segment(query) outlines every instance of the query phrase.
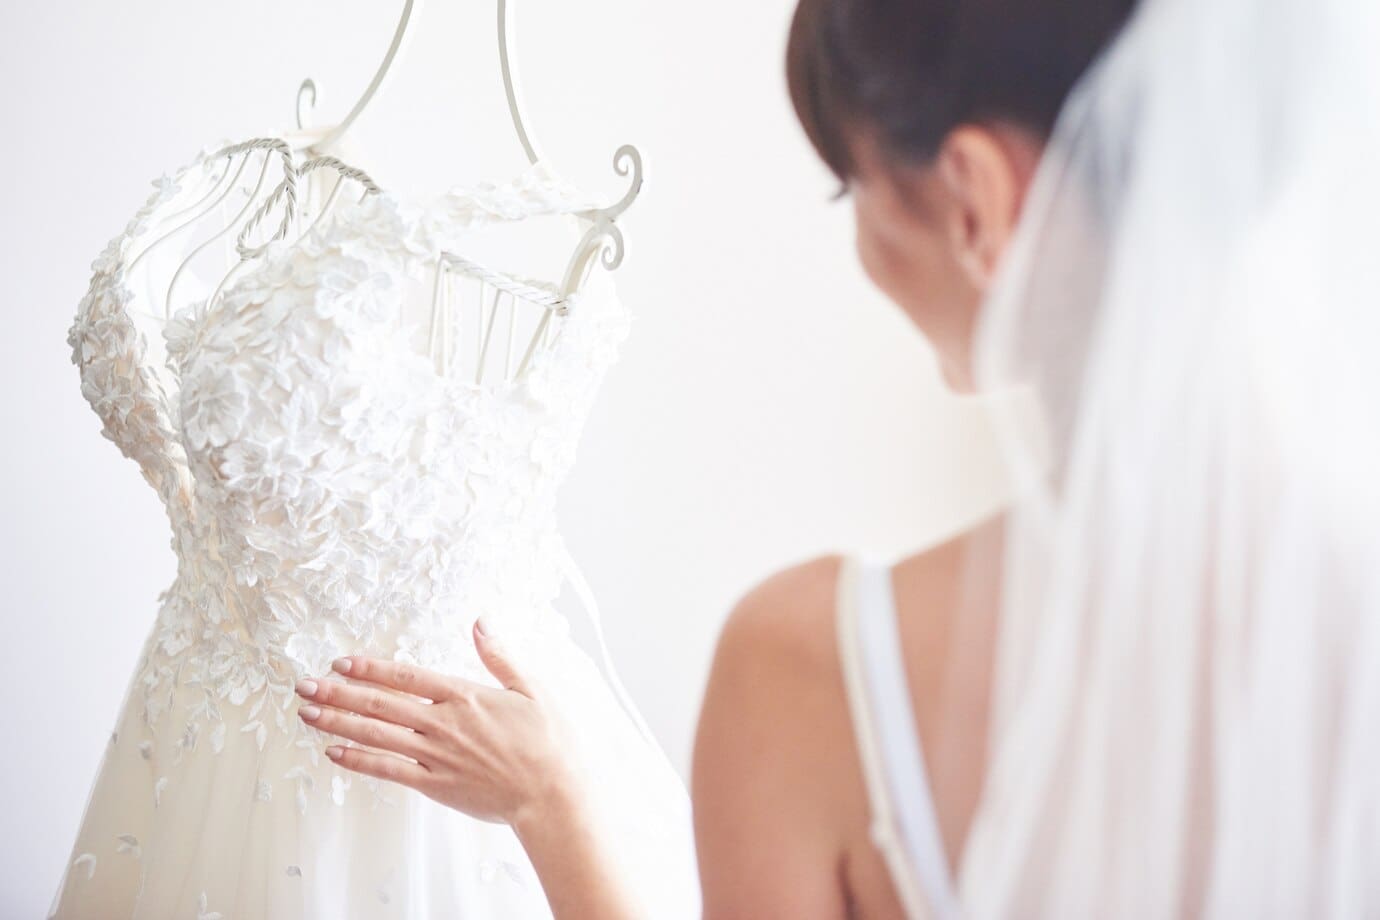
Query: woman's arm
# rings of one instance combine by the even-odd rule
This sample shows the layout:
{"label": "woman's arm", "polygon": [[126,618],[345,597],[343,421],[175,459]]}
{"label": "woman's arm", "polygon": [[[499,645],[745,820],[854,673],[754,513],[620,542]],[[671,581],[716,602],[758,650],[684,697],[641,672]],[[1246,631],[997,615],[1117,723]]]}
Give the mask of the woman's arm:
{"label": "woman's arm", "polygon": [[608,918],[612,920],[650,920],[647,914],[636,906],[606,851],[607,844],[601,835],[597,816],[589,813],[586,796],[568,790],[531,806],[512,825],[540,879],[556,920],[576,920],[580,918]]}
{"label": "woman's arm", "polygon": [[840,793],[851,781],[842,766],[852,750],[847,736],[840,737],[838,677],[831,653],[834,561],[828,557],[796,566],[763,582],[736,605],[720,638],[707,687],[695,743],[692,785],[697,843],[706,920],[756,920],[777,916],[798,920],[840,920],[848,914],[843,880]]}
{"label": "woman's arm", "polygon": [[581,780],[566,762],[568,727],[557,722],[553,707],[544,704],[541,685],[523,675],[502,646],[477,623],[473,638],[482,661],[503,686],[503,690],[387,660],[363,657],[342,658],[333,666],[352,682],[301,680],[297,692],[312,703],[299,708],[299,717],[318,728],[377,750],[333,745],[327,755],[350,770],[407,785],[445,805],[480,819],[510,824],[535,868],[557,920],[645,920],[621,881]]}
{"label": "woman's arm", "polygon": [[[797,920],[842,920],[846,915],[840,788],[847,788],[852,748],[841,726],[839,682],[831,641],[834,561],[825,557],[774,576],[739,601],[721,637],[703,705],[695,744],[693,790],[696,838],[707,920],[757,920],[777,916]],[[508,822],[524,845],[558,920],[632,920],[643,916],[623,887],[584,786],[567,765],[562,732],[537,683],[525,677],[496,642],[477,628],[474,637],[481,659],[506,689],[497,689],[386,660],[359,657],[344,659],[336,667],[358,683],[303,681],[298,692],[319,705],[298,710],[310,724],[380,750],[333,747],[327,752],[344,767],[406,785],[478,819]]]}

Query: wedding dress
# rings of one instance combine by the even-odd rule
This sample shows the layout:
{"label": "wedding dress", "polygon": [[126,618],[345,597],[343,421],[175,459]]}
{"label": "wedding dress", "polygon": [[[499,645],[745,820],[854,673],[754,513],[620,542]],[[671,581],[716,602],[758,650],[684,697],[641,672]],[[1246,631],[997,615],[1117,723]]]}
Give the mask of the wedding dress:
{"label": "wedding dress", "polygon": [[492,684],[471,646],[470,625],[483,613],[574,720],[580,744],[569,756],[591,775],[627,877],[652,918],[699,916],[688,799],[682,781],[589,657],[576,645],[553,602],[568,578],[587,607],[594,603],[557,530],[555,499],[598,386],[629,330],[630,315],[598,270],[552,325],[552,339],[514,379],[492,385],[438,372],[403,309],[441,252],[465,254],[498,229],[540,217],[567,221],[592,204],[541,163],[506,181],[414,200],[384,190],[342,206],[299,237],[275,239],[256,250],[220,296],[187,301],[152,335],[142,320],[157,314],[140,276],[159,260],[135,255],[181,218],[219,167],[218,144],[156,182],[153,195],[99,257],[68,337],[84,394],[112,440],[161,496],[170,520],[178,574],[165,591],[100,766],[51,915],[65,918],[254,918],[550,918],[539,882],[510,829],[456,813],[409,789],[347,772],[323,756],[332,739],[296,717],[295,681],[330,674],[329,661],[344,654],[382,655]]}

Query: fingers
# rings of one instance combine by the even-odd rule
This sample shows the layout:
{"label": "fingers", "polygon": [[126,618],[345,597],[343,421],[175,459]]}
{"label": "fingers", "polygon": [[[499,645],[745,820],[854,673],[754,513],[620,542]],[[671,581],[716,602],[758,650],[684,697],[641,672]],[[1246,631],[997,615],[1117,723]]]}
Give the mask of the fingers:
{"label": "fingers", "polygon": [[435,701],[450,698],[453,682],[451,678],[414,665],[379,658],[352,656],[338,659],[331,664],[334,670],[356,680],[362,680],[381,685],[413,695]]}
{"label": "fingers", "polygon": [[420,730],[434,724],[429,717],[429,704],[422,704],[405,697],[379,689],[332,680],[302,679],[296,685],[296,692],[306,699],[338,709]]}
{"label": "fingers", "polygon": [[355,772],[399,783],[421,791],[429,776],[425,768],[389,754],[367,751],[352,747],[332,746],[326,749],[327,756],[340,765]]}
{"label": "fingers", "polygon": [[381,750],[403,755],[424,762],[427,758],[426,736],[394,724],[360,716],[334,709],[310,705],[301,708],[298,713],[300,718],[319,729]]}
{"label": "fingers", "polygon": [[475,644],[480,658],[488,670],[504,687],[529,697],[533,695],[529,685],[510,656],[505,646],[494,636],[492,627],[481,617],[475,621],[473,632]]}

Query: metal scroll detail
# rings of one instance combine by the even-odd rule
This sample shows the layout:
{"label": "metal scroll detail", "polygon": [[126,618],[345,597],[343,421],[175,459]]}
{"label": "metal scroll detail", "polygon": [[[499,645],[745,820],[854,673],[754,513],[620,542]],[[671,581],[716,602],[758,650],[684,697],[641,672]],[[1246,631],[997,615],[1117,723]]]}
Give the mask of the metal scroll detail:
{"label": "metal scroll detail", "polygon": [[593,266],[596,256],[607,271],[614,271],[621,265],[625,254],[625,241],[621,230],[616,224],[616,219],[630,206],[640,193],[644,176],[643,160],[639,151],[633,145],[624,145],[616,151],[613,163],[615,172],[622,177],[631,174],[631,182],[627,191],[619,201],[608,207],[579,212],[579,216],[589,221],[590,225],[577,245],[565,273],[561,286],[562,295],[569,297],[580,289]]}

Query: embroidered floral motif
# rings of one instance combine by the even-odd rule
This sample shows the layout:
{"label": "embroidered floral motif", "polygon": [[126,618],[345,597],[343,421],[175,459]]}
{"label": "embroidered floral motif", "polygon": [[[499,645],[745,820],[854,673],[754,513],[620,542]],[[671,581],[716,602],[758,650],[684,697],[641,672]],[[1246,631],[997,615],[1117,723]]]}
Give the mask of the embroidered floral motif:
{"label": "embroidered floral motif", "polygon": [[223,914],[219,912],[210,910],[208,906],[208,898],[206,892],[202,891],[198,899],[198,911],[196,920],[223,920]]}
{"label": "embroidered floral motif", "polygon": [[97,858],[92,853],[83,853],[76,858],[73,863],[73,867],[79,869],[84,869],[88,880],[93,879],[97,862]]}

